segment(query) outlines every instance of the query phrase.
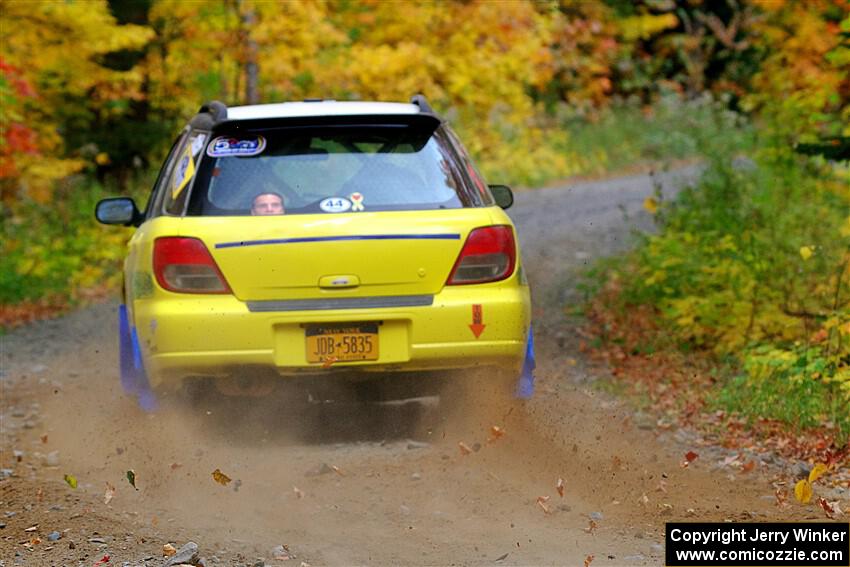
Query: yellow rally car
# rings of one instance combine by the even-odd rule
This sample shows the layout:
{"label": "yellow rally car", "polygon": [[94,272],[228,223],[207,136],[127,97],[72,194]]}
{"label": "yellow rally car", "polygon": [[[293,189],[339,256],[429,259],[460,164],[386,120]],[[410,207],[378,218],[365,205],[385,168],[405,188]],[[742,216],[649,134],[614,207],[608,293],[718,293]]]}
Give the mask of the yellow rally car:
{"label": "yellow rally car", "polygon": [[154,392],[179,390],[189,379],[213,381],[225,393],[257,393],[257,377],[276,383],[301,374],[391,378],[416,371],[418,381],[430,371],[495,366],[519,396],[527,397],[532,391],[533,348],[529,289],[523,272],[514,226],[504,211],[514,199],[506,186],[487,186],[454,133],[419,94],[409,103],[311,101],[232,107],[214,101],[202,107],[174,142],[143,213],[129,198],[106,199],[97,204],[96,217],[101,223],[136,226],[124,266],[124,303],[120,309],[122,385],[147,408],[155,407]]}

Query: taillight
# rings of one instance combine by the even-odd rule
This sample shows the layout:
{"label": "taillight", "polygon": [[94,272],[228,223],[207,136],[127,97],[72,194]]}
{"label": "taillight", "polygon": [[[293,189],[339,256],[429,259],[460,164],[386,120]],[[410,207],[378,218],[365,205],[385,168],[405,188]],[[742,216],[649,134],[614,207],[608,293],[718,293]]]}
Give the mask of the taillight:
{"label": "taillight", "polygon": [[175,237],[162,237],[156,239],[154,243],[153,266],[156,279],[160,286],[166,290],[181,293],[221,294],[232,293],[230,288],[203,242],[195,238]]}
{"label": "taillight", "polygon": [[513,273],[516,260],[516,247],[511,226],[499,225],[479,228],[471,231],[447,281],[448,285],[474,284],[497,281],[505,279]]}

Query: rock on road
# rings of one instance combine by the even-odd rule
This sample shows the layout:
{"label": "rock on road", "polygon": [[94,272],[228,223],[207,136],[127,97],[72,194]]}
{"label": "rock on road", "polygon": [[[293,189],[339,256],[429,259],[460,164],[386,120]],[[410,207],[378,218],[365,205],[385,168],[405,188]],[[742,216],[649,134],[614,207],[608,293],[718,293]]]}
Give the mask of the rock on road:
{"label": "rock on road", "polygon": [[[196,541],[207,565],[389,564],[468,565],[582,564],[592,554],[594,565],[654,565],[662,562],[664,521],[698,517],[706,521],[774,514],[766,482],[750,477],[732,482],[707,461],[682,470],[680,460],[687,448],[659,438],[652,424],[636,423],[632,409],[593,386],[605,373],[589,366],[577,350],[576,325],[564,308],[577,300],[576,278],[589,261],[628,247],[634,229],[649,230],[652,224],[641,203],[654,190],[649,176],[635,176],[518,193],[510,214],[516,221],[532,288],[538,356],[537,392],[533,400],[503,408],[469,390],[459,404],[469,409],[439,423],[413,441],[407,440],[406,418],[383,409],[319,407],[309,418],[320,426],[307,441],[289,436],[285,425],[303,417],[279,408],[272,415],[253,405],[206,408],[197,415],[188,412],[145,415],[123,396],[117,381],[116,303],[99,304],[56,320],[34,324],[3,336],[0,415],[0,565],[91,565],[108,554],[115,565],[163,565],[163,544],[179,549],[189,541]],[[696,171],[687,169],[661,176],[667,192]],[[488,443],[493,424],[504,429],[505,435]],[[233,480],[217,484],[211,473],[217,469]],[[79,484],[74,490],[62,478],[72,474]],[[136,489],[127,481],[127,470],[134,470]],[[460,441],[473,450],[469,455],[457,450]],[[555,489],[559,477],[564,480],[564,496]]]}

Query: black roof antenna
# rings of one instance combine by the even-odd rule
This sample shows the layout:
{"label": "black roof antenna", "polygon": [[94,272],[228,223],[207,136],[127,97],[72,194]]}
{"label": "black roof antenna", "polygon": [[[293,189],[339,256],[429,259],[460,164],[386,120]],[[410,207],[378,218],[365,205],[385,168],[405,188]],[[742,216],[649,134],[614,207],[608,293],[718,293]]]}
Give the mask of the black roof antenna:
{"label": "black roof antenna", "polygon": [[437,114],[430,105],[424,95],[420,94],[415,94],[410,101],[412,104],[417,105],[422,113],[431,115],[437,117]]}
{"label": "black roof antenna", "polygon": [[197,114],[193,118],[190,123],[194,127],[205,129],[209,129],[214,125],[227,119],[227,107],[223,102],[213,100],[206,103],[201,106]]}

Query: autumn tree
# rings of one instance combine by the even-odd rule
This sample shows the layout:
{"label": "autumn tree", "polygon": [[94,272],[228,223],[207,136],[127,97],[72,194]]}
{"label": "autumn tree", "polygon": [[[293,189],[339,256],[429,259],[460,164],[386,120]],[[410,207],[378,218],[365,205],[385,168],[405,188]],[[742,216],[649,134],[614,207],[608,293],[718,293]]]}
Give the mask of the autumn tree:
{"label": "autumn tree", "polygon": [[0,124],[0,153],[3,163],[0,173],[0,191],[6,204],[22,198],[48,199],[54,181],[81,169],[95,160],[109,160],[99,147],[86,144],[67,145],[68,128],[85,126],[91,118],[92,105],[102,114],[121,113],[126,101],[140,97],[141,76],[137,69],[123,70],[110,69],[103,64],[103,57],[120,50],[137,48],[149,40],[153,33],[144,27],[117,25],[104,0],[87,2],[31,2],[4,0],[0,3],[0,44],[2,48],[2,78],[0,89],[3,94],[4,110]]}

